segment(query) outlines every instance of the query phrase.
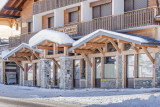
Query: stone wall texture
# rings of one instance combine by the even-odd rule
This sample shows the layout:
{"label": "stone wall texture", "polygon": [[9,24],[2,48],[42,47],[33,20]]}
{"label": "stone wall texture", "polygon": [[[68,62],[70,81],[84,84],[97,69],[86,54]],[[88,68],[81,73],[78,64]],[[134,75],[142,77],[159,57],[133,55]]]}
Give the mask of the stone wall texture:
{"label": "stone wall texture", "polygon": [[26,81],[28,80],[24,81],[24,86],[33,87],[33,81]]}
{"label": "stone wall texture", "polygon": [[137,89],[138,87],[138,89],[143,87],[144,88],[152,88],[152,80],[135,80],[135,88]]}
{"label": "stone wall texture", "polygon": [[101,81],[101,88],[114,89],[116,89],[116,80],[109,80],[105,81]]}
{"label": "stone wall texture", "polygon": [[[89,64],[87,63],[86,62],[87,68],[87,72],[86,73],[87,77],[86,75],[87,83],[87,88],[91,88],[91,68]],[[88,59],[91,61],[91,58]]]}
{"label": "stone wall texture", "polygon": [[41,82],[41,87],[44,88],[49,88],[51,84],[51,60],[49,59],[41,59],[40,62],[40,68],[41,80],[40,78]]}
{"label": "stone wall texture", "polygon": [[155,68],[156,66],[155,71],[155,87],[158,88],[160,87],[160,53],[156,53],[155,59],[156,57],[155,62]]}
{"label": "stone wall texture", "polygon": [[24,72],[21,68],[20,70],[20,86],[23,86],[24,84]]}
{"label": "stone wall texture", "polygon": [[72,75],[73,77],[72,72],[72,57],[66,57],[68,56],[64,57],[60,57],[60,63],[61,67],[60,74],[60,88],[63,89],[72,89],[73,88],[72,81]]}

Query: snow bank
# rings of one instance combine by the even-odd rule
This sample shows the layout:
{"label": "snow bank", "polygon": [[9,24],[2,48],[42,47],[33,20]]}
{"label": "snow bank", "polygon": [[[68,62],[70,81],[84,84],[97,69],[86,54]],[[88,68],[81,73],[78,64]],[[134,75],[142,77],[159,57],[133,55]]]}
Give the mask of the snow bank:
{"label": "snow bank", "polygon": [[43,30],[34,35],[29,41],[29,45],[32,47],[34,47],[47,40],[61,45],[72,45],[73,42],[75,42],[72,38],[67,35],[67,34],[53,30],[52,30],[47,29]]}
{"label": "snow bank", "polygon": [[1,57],[3,58],[5,56],[9,53],[9,50],[5,50],[3,51],[2,52]]}

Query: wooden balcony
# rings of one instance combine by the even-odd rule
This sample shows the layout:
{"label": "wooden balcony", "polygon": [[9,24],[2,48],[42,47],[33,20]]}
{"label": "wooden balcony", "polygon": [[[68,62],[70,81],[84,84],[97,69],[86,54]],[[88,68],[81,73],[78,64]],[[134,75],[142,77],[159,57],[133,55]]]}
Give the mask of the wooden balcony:
{"label": "wooden balcony", "polygon": [[[153,8],[148,8],[137,10],[132,11],[116,15],[108,16],[91,20],[89,21],[81,22],[68,25],[62,26],[63,27],[51,28],[58,31],[63,32],[71,36],[71,37],[75,37],[84,36],[88,34],[93,32],[98,29],[104,29],[113,31],[138,27],[150,25],[159,25],[159,21],[155,21],[155,17],[159,14],[158,12],[159,8],[155,7],[151,7]],[[18,37],[12,37],[8,40],[10,40],[10,47],[14,47],[18,45],[23,42],[28,43],[29,39],[36,33],[34,33],[30,34],[22,35]]]}
{"label": "wooden balcony", "polygon": [[33,5],[33,14],[36,14],[51,10],[62,7],[70,5],[84,1],[87,1],[85,0],[41,0],[43,1],[35,2]]}

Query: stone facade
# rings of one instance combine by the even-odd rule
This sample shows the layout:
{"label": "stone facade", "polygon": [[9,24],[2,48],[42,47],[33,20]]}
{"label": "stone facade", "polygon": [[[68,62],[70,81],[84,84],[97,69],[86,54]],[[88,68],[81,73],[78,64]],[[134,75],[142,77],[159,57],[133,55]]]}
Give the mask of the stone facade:
{"label": "stone facade", "polygon": [[24,86],[33,87],[33,81],[26,81],[28,80],[24,81]]}
{"label": "stone facade", "polygon": [[40,68],[41,80],[40,78],[41,82],[41,87],[43,88],[47,88],[51,87],[51,60],[49,59],[41,59],[40,62]]}
{"label": "stone facade", "polygon": [[101,88],[114,89],[116,89],[116,80],[109,80],[105,81],[101,81]]}
{"label": "stone facade", "polygon": [[24,72],[21,68],[20,70],[20,85],[23,86],[24,84]]}
{"label": "stone facade", "polygon": [[155,71],[155,87],[158,88],[160,87],[160,53],[156,53],[155,59],[156,57],[155,62],[155,68],[156,66]]}
{"label": "stone facade", "polygon": [[72,75],[73,77],[72,72],[72,57],[65,56],[67,57],[60,57],[60,63],[61,67],[60,74],[60,88],[63,89],[72,89],[73,88],[72,79]]}
{"label": "stone facade", "polygon": [[153,87],[152,84],[152,80],[135,80],[135,88],[137,89],[138,87],[138,89],[143,87],[144,88],[152,88]]}

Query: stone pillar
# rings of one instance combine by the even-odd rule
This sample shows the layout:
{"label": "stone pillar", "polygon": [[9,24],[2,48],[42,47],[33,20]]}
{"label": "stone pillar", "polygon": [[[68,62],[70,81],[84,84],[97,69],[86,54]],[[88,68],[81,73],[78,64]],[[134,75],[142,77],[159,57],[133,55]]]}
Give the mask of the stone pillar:
{"label": "stone pillar", "polygon": [[160,88],[160,53],[156,53],[155,59],[156,57],[155,62],[155,68],[156,66],[155,71],[155,86],[156,88]]}
{"label": "stone pillar", "polygon": [[23,86],[24,84],[24,72],[21,68],[20,70],[20,86]]}
{"label": "stone pillar", "polygon": [[40,67],[41,81],[41,87],[44,88],[49,88],[51,85],[51,60],[49,59],[41,59],[40,62]]}
{"label": "stone pillar", "polygon": [[72,75],[73,77],[72,72],[72,58],[67,56],[65,57],[60,57],[60,64],[61,68],[60,73],[60,86],[58,86],[62,89],[72,89],[73,88],[72,81]]}
{"label": "stone pillar", "polygon": [[119,57],[118,62],[118,88],[122,88],[123,87],[122,84],[122,63],[125,63],[123,62],[122,61],[122,55],[117,56]]}

